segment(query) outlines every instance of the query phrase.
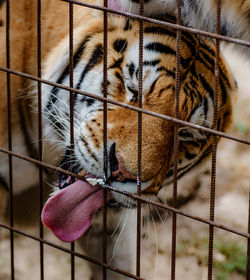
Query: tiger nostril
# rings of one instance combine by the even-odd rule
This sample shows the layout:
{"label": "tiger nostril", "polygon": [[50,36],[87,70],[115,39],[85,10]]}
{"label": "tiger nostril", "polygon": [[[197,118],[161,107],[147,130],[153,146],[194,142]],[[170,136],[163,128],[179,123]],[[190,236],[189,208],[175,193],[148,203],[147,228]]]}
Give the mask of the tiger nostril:
{"label": "tiger nostril", "polygon": [[116,145],[117,144],[113,143],[110,148],[109,157],[110,165],[111,173],[113,173],[115,171],[119,170],[119,165],[116,155],[116,150],[115,152],[116,146]]}
{"label": "tiger nostril", "polygon": [[112,178],[117,181],[122,181],[120,182],[127,180],[136,180],[136,176],[135,176],[128,171],[125,166],[121,156],[117,155],[116,152],[116,145],[117,144],[113,143],[110,148],[109,155],[109,159],[111,175]]}

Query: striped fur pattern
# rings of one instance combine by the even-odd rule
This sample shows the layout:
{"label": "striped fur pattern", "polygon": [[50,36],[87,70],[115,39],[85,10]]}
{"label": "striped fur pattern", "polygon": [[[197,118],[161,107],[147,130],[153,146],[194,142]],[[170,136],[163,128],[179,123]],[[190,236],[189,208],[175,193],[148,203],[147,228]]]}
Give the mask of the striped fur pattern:
{"label": "striped fur pattern", "polygon": [[[74,95],[74,144],[73,157],[68,157],[70,142],[69,107],[69,91],[43,84],[42,89],[43,127],[43,160],[58,166],[66,153],[62,167],[70,161],[73,165],[82,167],[90,173],[103,178],[103,105],[100,101],[80,95]],[[181,59],[180,119],[211,128],[213,123],[214,75],[214,45],[209,41],[202,40],[194,35],[182,32]],[[176,34],[173,30],[144,23],[143,108],[173,117],[175,110],[175,96]],[[109,20],[108,41],[108,98],[136,106],[138,105],[138,40],[139,22],[111,16]],[[74,6],[74,88],[103,96],[103,18],[81,7]],[[142,185],[143,195],[158,200],[160,190],[173,182],[173,140],[174,130],[173,123],[143,114],[142,143]],[[68,11],[68,4],[61,1],[44,0],[42,7],[43,20],[42,31],[43,42],[42,46],[43,78],[65,85],[69,85]],[[37,157],[37,83],[29,84],[27,80],[13,75],[11,81],[13,151],[28,156]],[[10,43],[12,47],[11,68],[33,75],[37,73],[36,62],[36,18],[37,0],[22,1],[11,2],[12,15]],[[112,247],[115,237],[108,243],[108,254],[113,260],[112,265],[133,273],[135,271],[136,215],[135,202],[113,193],[115,208],[109,208],[108,230],[115,230],[114,237],[118,235],[116,244]],[[108,141],[107,146],[109,154],[113,149],[119,155],[127,169],[136,179],[137,169],[137,123],[138,113],[108,104]],[[209,157],[212,143],[212,136],[188,127],[180,127],[179,132],[180,145],[179,152],[178,177],[180,178]],[[233,78],[224,60],[220,57],[220,76],[218,97],[219,113],[218,131],[226,131],[231,122],[233,96],[237,91]],[[15,194],[38,184],[38,167],[28,162],[13,158],[13,190]],[[6,74],[0,71],[0,147],[8,148],[6,92]],[[0,186],[8,189],[8,156],[1,154],[0,161]],[[135,179],[124,181],[110,181],[112,187],[137,193],[137,183]],[[92,232],[88,242],[88,255],[100,258],[100,245]],[[0,42],[5,42],[5,1],[0,8],[0,19],[3,23],[0,27]],[[109,271],[107,280],[125,280],[117,274]],[[93,271],[93,280],[102,279],[102,272],[95,267]],[[4,50],[0,55],[0,66],[6,65]],[[102,226],[102,217],[96,215],[93,222]],[[120,217],[116,212],[123,205]],[[121,235],[118,228],[125,232]],[[108,170],[110,176],[110,160]],[[1,204],[3,197],[0,192]]]}
{"label": "striped fur pattern", "polygon": [[[180,94],[180,119],[211,128],[213,123],[214,75],[214,47],[212,43],[199,39],[195,36],[184,32],[182,36],[181,68],[182,82]],[[144,33],[143,92],[143,108],[174,117],[176,35],[175,31],[162,27],[145,24]],[[119,18],[113,18],[109,28],[108,36],[109,40],[108,71],[108,98],[136,106],[138,101],[138,39],[135,35],[139,29],[138,22]],[[142,170],[142,190],[148,194],[157,194],[162,187],[169,184],[173,181],[173,124],[163,120],[143,115]],[[103,178],[103,107],[102,102],[80,95],[74,95],[75,128],[75,144],[74,149],[75,159],[87,172]],[[93,33],[80,29],[78,39],[75,46],[74,63],[74,84],[75,88],[102,96],[103,78],[102,72],[103,52],[103,30]],[[122,159],[128,171],[136,177],[137,171],[137,113],[132,111],[109,104],[108,109],[108,152],[115,142],[116,152]],[[65,149],[70,146],[69,110],[69,96],[64,90],[54,87],[43,85],[43,109],[48,121],[45,132],[52,138],[58,134],[63,141],[61,148]],[[179,128],[180,146],[178,177],[180,177],[196,165],[208,157],[211,151],[212,136],[188,127]],[[234,81],[221,56],[220,66],[219,99],[219,117],[218,130],[225,131],[231,122],[232,106],[232,97],[236,90]],[[45,78],[60,83],[67,85],[69,81],[68,53],[64,40],[51,54],[47,61],[44,71]],[[137,182],[119,182],[114,181],[111,186],[137,193]],[[56,58],[57,63],[51,63]],[[119,201],[119,195],[114,195]],[[96,22],[97,26],[102,22]]]}
{"label": "striped fur pattern", "polygon": [[[181,72],[182,78],[180,94],[180,119],[211,128],[213,123],[214,73],[214,44],[183,31],[181,51]],[[144,29],[143,98],[143,108],[174,117],[176,33],[171,29],[145,24]],[[111,17],[109,21],[108,44],[108,98],[136,106],[138,101],[138,22],[118,17]],[[103,51],[103,32],[102,19],[80,9],[75,11],[74,50],[74,87],[102,96],[103,77],[102,73]],[[143,115],[142,166],[142,188],[144,193],[156,195],[160,189],[173,181],[173,124],[147,115]],[[101,102],[81,95],[75,95],[74,100],[75,144],[72,161],[96,176],[103,177],[103,110]],[[69,96],[65,90],[43,84],[42,88],[44,125],[44,160],[53,164],[58,164],[70,145],[69,112]],[[124,164],[131,174],[136,178],[137,170],[137,113],[109,104],[108,109],[108,152],[115,143],[116,152],[122,159]],[[17,135],[13,140],[14,151],[33,157],[37,154],[36,118],[29,108],[35,108],[37,104],[36,99],[22,98],[28,91],[21,92],[20,88],[29,88],[20,77],[12,77],[12,109],[13,135]],[[60,28],[64,24],[63,17],[58,16],[56,21],[44,21],[47,43],[44,47],[43,66],[43,78],[65,85],[69,85],[68,45],[67,28]],[[178,176],[179,178],[210,155],[212,136],[187,127],[180,127],[179,132],[180,143]],[[232,97],[236,89],[234,81],[222,57],[220,62],[219,115],[218,130],[225,131],[231,122],[232,108]],[[36,73],[36,63],[35,56],[32,52],[36,46],[28,36],[24,42],[22,33],[25,28],[25,22],[12,26],[11,46],[17,41],[19,46],[15,51],[18,58],[25,52],[28,63],[21,59],[12,60],[12,68],[32,74]],[[37,183],[37,167],[30,163],[14,159],[13,166],[14,172],[14,192],[17,193]],[[7,140],[6,87],[6,75],[0,71],[2,92],[1,115],[1,147],[7,148]],[[2,156],[0,160],[1,166],[0,178],[1,186],[8,189],[8,173],[7,156]],[[137,191],[136,181],[123,182],[113,181],[112,186],[133,192]],[[67,5],[47,3],[46,9],[56,10],[67,15]],[[11,6],[16,9],[16,19],[22,10],[26,12],[27,8],[25,2],[20,1]],[[3,26],[0,30],[1,40],[5,37]],[[34,21],[28,27],[26,34],[30,34],[30,26],[36,26]],[[30,171],[31,176],[23,180],[23,175]],[[3,52],[1,56],[1,65],[5,64]],[[0,16],[4,18],[3,13],[5,9],[4,4]],[[36,0],[30,8],[36,9]],[[82,16],[86,24],[82,25]],[[24,18],[21,12],[20,21]],[[120,195],[114,194],[118,200]]]}
{"label": "striped fur pattern", "polygon": [[[221,25],[221,34],[223,35],[241,39],[246,41],[250,41],[250,0],[240,0],[236,1],[232,0],[222,0]],[[216,32],[216,14],[217,0],[182,0],[182,19],[184,24],[196,28],[212,32]],[[145,15],[156,17],[160,15],[169,14],[176,15],[176,0],[144,0],[145,6],[144,11]],[[119,2],[123,10],[135,13],[139,13],[139,0],[110,0],[110,5],[115,7],[115,2]],[[250,54],[249,48],[246,47],[236,46],[242,51]]]}

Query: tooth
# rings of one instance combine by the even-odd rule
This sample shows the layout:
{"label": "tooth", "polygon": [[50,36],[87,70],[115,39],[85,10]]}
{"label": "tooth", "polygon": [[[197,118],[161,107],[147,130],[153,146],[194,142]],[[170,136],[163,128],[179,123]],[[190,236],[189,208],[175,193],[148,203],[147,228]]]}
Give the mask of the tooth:
{"label": "tooth", "polygon": [[85,178],[85,180],[89,183],[94,186],[99,185],[104,185],[105,184],[103,179],[99,178]]}

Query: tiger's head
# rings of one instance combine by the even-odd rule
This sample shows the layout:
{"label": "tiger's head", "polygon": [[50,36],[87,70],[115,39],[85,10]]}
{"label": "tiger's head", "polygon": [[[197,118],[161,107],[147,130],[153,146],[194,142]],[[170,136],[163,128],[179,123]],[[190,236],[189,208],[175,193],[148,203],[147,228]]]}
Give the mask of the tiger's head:
{"label": "tiger's head", "polygon": [[[103,127],[104,111],[102,101],[79,94],[74,94],[74,145],[71,159],[67,158],[63,164],[71,161],[71,166],[76,167],[76,173],[80,170],[84,171],[89,182],[76,182],[60,191],[46,203],[43,213],[43,220],[63,241],[71,241],[79,237],[88,228],[92,216],[103,204],[102,191],[98,185],[91,186],[92,179],[103,179],[114,188],[137,194],[138,144],[138,112],[113,104],[107,103],[107,179],[104,173],[104,158]],[[181,49],[181,80],[179,114],[181,120],[211,128],[213,124],[214,74],[214,47],[212,43],[198,38],[194,35],[182,32]],[[157,113],[171,117],[175,117],[175,80],[176,58],[176,32],[170,29],[144,23],[142,108]],[[120,18],[112,18],[109,23],[108,38],[107,87],[107,97],[112,100],[137,107],[139,87],[139,22]],[[155,198],[160,189],[173,181],[173,158],[174,126],[172,122],[146,114],[142,114],[141,177],[142,195]],[[79,27],[75,29],[74,62],[74,88],[84,91],[103,97],[103,32],[102,21],[95,20],[87,27]],[[43,111],[48,120],[45,126],[45,132],[52,141],[58,142],[64,153],[70,146],[70,120],[69,113],[70,96],[68,91],[61,88],[43,85]],[[179,139],[178,178],[209,156],[212,144],[212,136],[201,131],[183,125],[178,132]],[[232,97],[237,88],[221,56],[220,59],[220,79],[218,95],[218,130],[225,131],[231,122],[232,108]],[[69,85],[68,37],[51,52],[46,62],[44,73],[45,78],[63,85]],[[124,196],[112,191],[109,196],[112,202],[126,207],[128,203],[135,204],[131,198],[124,201]],[[72,216],[77,217],[72,223]],[[66,234],[66,226],[70,233]]]}

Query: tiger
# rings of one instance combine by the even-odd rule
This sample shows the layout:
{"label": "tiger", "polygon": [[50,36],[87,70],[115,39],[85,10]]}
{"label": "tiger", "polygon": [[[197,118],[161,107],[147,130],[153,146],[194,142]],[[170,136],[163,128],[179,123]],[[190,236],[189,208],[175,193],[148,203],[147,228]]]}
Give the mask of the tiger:
{"label": "tiger", "polygon": [[[250,42],[250,0],[241,0],[237,1],[229,0],[221,0],[221,24],[220,31],[221,35],[232,37]],[[187,26],[211,32],[216,33],[216,24],[217,4],[217,0],[182,0],[182,9],[181,7],[182,15],[182,23]],[[144,0],[144,15],[158,18],[160,15],[164,19],[164,15],[167,14],[176,15],[177,11],[177,0]],[[117,10],[139,14],[140,6],[140,0],[109,0],[109,7]],[[234,44],[234,45],[243,55],[250,56],[250,48]]]}
{"label": "tiger", "polygon": [[[104,170],[103,116],[104,112],[102,99],[103,93],[103,60],[104,52],[103,39],[104,31],[102,14],[79,6],[74,6],[73,85],[76,90],[94,94],[98,99],[79,93],[73,93],[74,133],[73,147],[70,135],[70,94],[66,87],[70,85],[68,10],[68,4],[58,1],[43,0],[42,9],[42,78],[55,84],[42,83],[43,147],[43,161],[81,175],[84,179],[80,180],[61,174],[54,185],[52,194],[44,206],[41,216],[44,225],[50,228],[59,239],[65,242],[71,242],[83,236],[82,244],[88,244],[88,255],[100,259],[100,246],[98,237],[102,231],[102,218],[101,211],[104,201],[102,187],[110,186],[117,190],[137,194],[138,138],[138,113],[118,104],[122,103],[128,106],[138,107],[139,95],[139,21],[109,15],[107,35],[107,98],[115,103],[107,103],[107,175]],[[213,43],[188,32],[182,32],[180,69],[181,81],[179,100],[179,119],[208,128],[213,128],[214,102],[214,81],[215,47]],[[143,27],[144,41],[143,45],[142,108],[164,116],[175,117],[176,30],[144,22]],[[157,118],[149,114],[142,114],[141,197],[161,202],[160,192],[172,185],[174,176],[174,124],[162,118]],[[120,193],[107,190],[108,224],[108,259],[111,265],[135,274],[136,220],[136,201]],[[12,146],[15,153],[36,158],[38,148],[37,83],[11,74]],[[33,75],[37,74],[37,32],[35,12],[37,8],[35,0],[27,1],[11,1],[10,44],[11,59],[10,64],[11,69]],[[210,157],[213,141],[212,135],[186,125],[180,125],[178,129],[179,148],[177,177],[181,178],[200,166]],[[224,132],[229,128],[232,120],[234,98],[237,94],[237,85],[224,59],[220,55],[219,60],[218,113],[218,123],[216,129]],[[32,186],[37,186],[39,169],[36,164],[13,157],[13,193],[17,194]],[[8,150],[6,87],[6,73],[0,70],[1,96],[1,105],[0,147]],[[0,163],[0,181],[2,189],[9,189],[8,156],[1,152]],[[3,24],[0,28],[1,44],[5,42],[5,3],[3,3],[0,14]],[[115,245],[115,239],[109,233],[115,231],[114,236],[119,236],[115,227],[123,228],[120,246]],[[107,280],[126,279],[124,276],[108,270]],[[97,280],[102,278],[102,271],[94,267],[92,279]],[[0,67],[6,67],[5,52],[0,53]],[[87,232],[95,227],[90,237],[86,242]],[[119,216],[124,210],[129,216]],[[48,180],[44,170],[44,181]],[[175,23],[174,17],[168,19]]]}

